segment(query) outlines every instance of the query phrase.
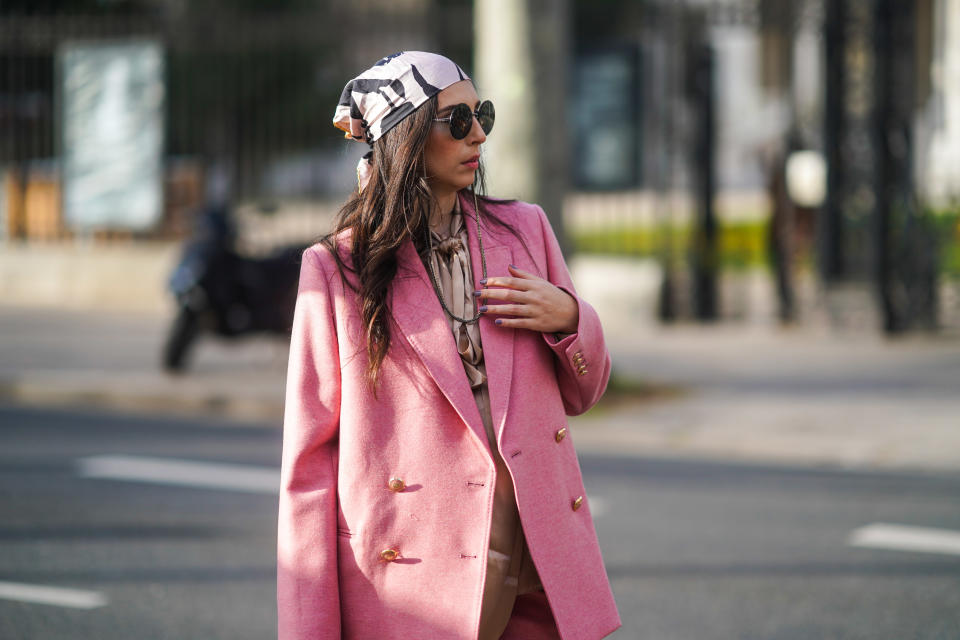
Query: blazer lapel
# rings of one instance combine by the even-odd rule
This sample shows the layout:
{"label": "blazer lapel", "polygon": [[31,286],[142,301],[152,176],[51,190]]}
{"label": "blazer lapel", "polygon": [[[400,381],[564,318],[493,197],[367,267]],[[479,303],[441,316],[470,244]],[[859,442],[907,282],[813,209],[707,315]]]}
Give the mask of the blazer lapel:
{"label": "blazer lapel", "polygon": [[[496,326],[494,322],[498,315],[482,315],[479,324],[490,398],[493,426],[499,443],[504,427],[512,379],[514,351],[514,337],[516,330]],[[490,233],[483,233],[483,242],[488,276],[509,276],[508,266],[513,259],[512,252],[509,246],[495,242]],[[476,285],[483,277],[481,253],[478,238],[473,199],[460,195],[461,208],[465,213],[472,269]],[[484,225],[483,230],[489,229],[489,225]]]}
{"label": "blazer lapel", "polygon": [[454,337],[426,271],[411,241],[407,239],[398,251],[400,267],[391,287],[389,308],[395,322],[445,396],[474,434],[483,448],[489,451],[485,430],[456,347]]}

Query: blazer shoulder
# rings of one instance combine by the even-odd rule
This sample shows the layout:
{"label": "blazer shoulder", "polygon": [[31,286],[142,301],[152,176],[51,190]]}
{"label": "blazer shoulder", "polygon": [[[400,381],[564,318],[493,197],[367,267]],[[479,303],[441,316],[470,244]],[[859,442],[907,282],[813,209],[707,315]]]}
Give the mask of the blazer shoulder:
{"label": "blazer shoulder", "polygon": [[492,206],[497,213],[505,217],[514,217],[518,219],[531,218],[536,219],[536,216],[542,215],[542,208],[535,204],[519,200],[508,200],[489,197],[484,198],[486,206]]}
{"label": "blazer shoulder", "polygon": [[[328,279],[339,271],[339,266],[331,248],[324,240],[320,240],[303,250],[301,264],[310,261],[318,265],[320,269]],[[342,262],[350,265],[350,230],[345,230],[333,236],[333,244]]]}
{"label": "blazer shoulder", "polygon": [[486,205],[492,205],[493,212],[502,220],[521,233],[526,237],[538,237],[541,233],[545,218],[545,214],[539,205],[519,200],[501,200],[493,198],[488,198]]}

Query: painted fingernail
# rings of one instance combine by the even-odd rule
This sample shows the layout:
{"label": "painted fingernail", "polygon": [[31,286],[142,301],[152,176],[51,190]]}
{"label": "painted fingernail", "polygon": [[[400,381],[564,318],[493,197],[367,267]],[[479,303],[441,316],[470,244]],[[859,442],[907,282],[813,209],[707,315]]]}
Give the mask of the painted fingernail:
{"label": "painted fingernail", "polygon": [[481,306],[480,305],[479,311],[480,313],[484,313],[487,311],[488,307],[485,305]]}
{"label": "painted fingernail", "polygon": [[495,320],[495,324],[497,325],[501,325],[502,323],[502,319],[498,318]]}
{"label": "painted fingernail", "polygon": [[487,284],[487,280],[485,277],[484,279],[482,279],[478,282],[482,285],[486,285]]}
{"label": "painted fingernail", "polygon": [[513,269],[517,269],[519,268],[515,265],[511,264],[509,266]]}
{"label": "painted fingernail", "polygon": [[481,291],[477,290],[478,291],[474,291],[473,294],[474,297],[477,297],[481,296]]}

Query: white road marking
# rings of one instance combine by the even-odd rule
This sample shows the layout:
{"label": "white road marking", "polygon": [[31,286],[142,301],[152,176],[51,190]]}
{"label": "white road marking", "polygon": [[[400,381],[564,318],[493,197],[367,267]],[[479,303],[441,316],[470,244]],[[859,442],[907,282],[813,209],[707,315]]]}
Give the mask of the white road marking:
{"label": "white road marking", "polygon": [[106,596],[98,592],[12,582],[0,582],[0,599],[81,609],[92,609],[104,606],[109,602]]}
{"label": "white road marking", "polygon": [[120,455],[103,455],[83,458],[77,461],[79,475],[83,477],[183,486],[277,495],[280,487],[280,471],[275,468],[221,463],[201,462],[166,458]]}
{"label": "white road marking", "polygon": [[851,532],[847,541],[849,545],[858,547],[954,555],[960,555],[960,531],[881,523],[874,523]]}

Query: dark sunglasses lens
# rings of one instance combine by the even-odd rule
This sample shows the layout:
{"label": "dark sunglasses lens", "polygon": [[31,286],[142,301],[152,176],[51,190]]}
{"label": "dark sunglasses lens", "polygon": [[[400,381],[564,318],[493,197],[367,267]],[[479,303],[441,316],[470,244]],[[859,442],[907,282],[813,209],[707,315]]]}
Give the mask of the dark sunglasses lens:
{"label": "dark sunglasses lens", "polygon": [[487,100],[487,101],[482,102],[477,111],[478,119],[484,134],[489,134],[493,127],[495,120],[495,110],[491,101]]}
{"label": "dark sunglasses lens", "polygon": [[466,104],[461,103],[455,106],[450,114],[450,129],[452,136],[456,139],[462,139],[467,136],[472,126],[473,114]]}

